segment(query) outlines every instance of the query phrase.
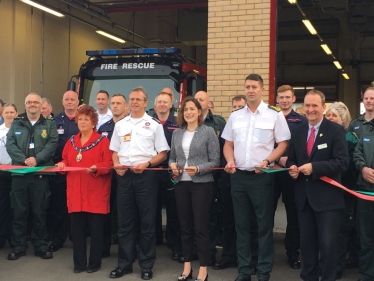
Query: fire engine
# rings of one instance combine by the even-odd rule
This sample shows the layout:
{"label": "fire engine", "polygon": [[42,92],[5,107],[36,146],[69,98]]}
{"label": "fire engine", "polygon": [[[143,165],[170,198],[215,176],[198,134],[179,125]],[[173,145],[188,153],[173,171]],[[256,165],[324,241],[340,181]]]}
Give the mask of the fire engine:
{"label": "fire engine", "polygon": [[[189,59],[182,54],[180,49],[176,48],[131,48],[127,49],[99,50],[92,50],[86,51],[86,55],[89,56],[88,60],[80,67],[79,74],[72,77],[68,85],[68,90],[77,90],[81,102],[95,106],[95,99],[96,95],[99,90],[106,90],[110,96],[118,93],[122,93],[127,97],[133,88],[140,86],[144,88],[148,95],[149,99],[147,110],[153,108],[155,98],[160,91],[166,87],[173,89],[175,98],[173,102],[173,107],[179,108],[182,100],[188,95],[193,95],[200,90],[206,90],[206,79],[207,73],[206,69],[195,64]],[[78,85],[77,89],[73,78],[78,79]]]}

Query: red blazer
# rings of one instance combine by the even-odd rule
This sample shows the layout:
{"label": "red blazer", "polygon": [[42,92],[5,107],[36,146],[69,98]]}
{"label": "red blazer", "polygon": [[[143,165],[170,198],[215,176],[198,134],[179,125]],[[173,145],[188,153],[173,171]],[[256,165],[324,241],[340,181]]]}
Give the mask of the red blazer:
{"label": "red blazer", "polygon": [[[82,158],[80,162],[75,161],[78,153],[74,148],[69,139],[65,145],[62,155],[62,162],[64,162],[66,166],[73,167],[83,167],[88,168],[95,164],[98,168],[97,172],[94,174],[81,171],[67,172],[67,205],[69,213],[76,212],[86,212],[102,214],[106,214],[110,212],[110,198],[111,178],[112,174],[110,169],[100,169],[100,167],[112,167],[112,153],[109,149],[109,141],[105,136],[98,144],[87,151],[81,152]],[[101,135],[94,131],[87,143],[85,143],[83,147],[88,146],[96,141]],[[79,133],[74,136],[75,147],[81,148],[80,139],[81,133]]]}

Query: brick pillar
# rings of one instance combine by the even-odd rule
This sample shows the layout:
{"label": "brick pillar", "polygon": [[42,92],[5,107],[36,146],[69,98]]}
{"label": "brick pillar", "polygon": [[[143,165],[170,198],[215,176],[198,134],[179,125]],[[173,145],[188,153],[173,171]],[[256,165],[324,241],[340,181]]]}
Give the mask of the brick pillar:
{"label": "brick pillar", "polygon": [[255,73],[259,74],[263,77],[265,84],[264,101],[268,102],[269,76],[269,63],[270,45],[269,41],[270,29],[270,0],[208,0],[208,44],[207,48],[208,84],[208,92],[215,105],[215,112],[226,118],[230,115],[231,109],[231,98],[238,94],[244,94],[244,80],[247,75],[251,73]]}

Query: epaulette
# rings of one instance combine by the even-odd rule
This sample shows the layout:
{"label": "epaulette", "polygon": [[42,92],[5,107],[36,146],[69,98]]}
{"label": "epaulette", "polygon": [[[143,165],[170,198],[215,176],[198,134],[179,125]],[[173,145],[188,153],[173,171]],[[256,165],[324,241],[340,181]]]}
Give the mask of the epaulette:
{"label": "epaulette", "polygon": [[350,132],[353,133],[351,134],[355,136],[358,141],[358,137],[356,133],[354,132]]}
{"label": "epaulette", "polygon": [[153,117],[152,118],[153,120],[160,124],[162,123],[157,119],[158,118]]}
{"label": "epaulette", "polygon": [[242,106],[244,107],[240,107],[232,111],[233,112],[237,111],[241,109],[244,109],[246,107]]}
{"label": "epaulette", "polygon": [[215,115],[214,113],[213,117],[215,117],[222,120],[222,121],[226,122],[226,120],[220,115]]}
{"label": "epaulette", "polygon": [[275,106],[269,105],[268,104],[268,108],[273,110],[277,112],[280,112],[281,110]]}
{"label": "epaulette", "polygon": [[24,116],[20,115],[22,116],[18,116],[13,119],[15,120],[24,120]]}

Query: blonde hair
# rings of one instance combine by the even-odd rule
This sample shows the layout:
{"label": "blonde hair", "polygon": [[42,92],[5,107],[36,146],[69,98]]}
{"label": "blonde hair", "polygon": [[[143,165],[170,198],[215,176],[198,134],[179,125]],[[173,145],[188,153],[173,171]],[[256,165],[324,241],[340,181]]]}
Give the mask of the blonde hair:
{"label": "blonde hair", "polygon": [[347,129],[352,119],[348,108],[347,107],[343,102],[335,102],[329,106],[326,111],[326,114],[330,111],[336,114],[341,118],[343,127],[346,129]]}
{"label": "blonde hair", "polygon": [[299,114],[305,117],[305,112],[303,106],[299,106],[297,107],[296,107],[295,111]]}

